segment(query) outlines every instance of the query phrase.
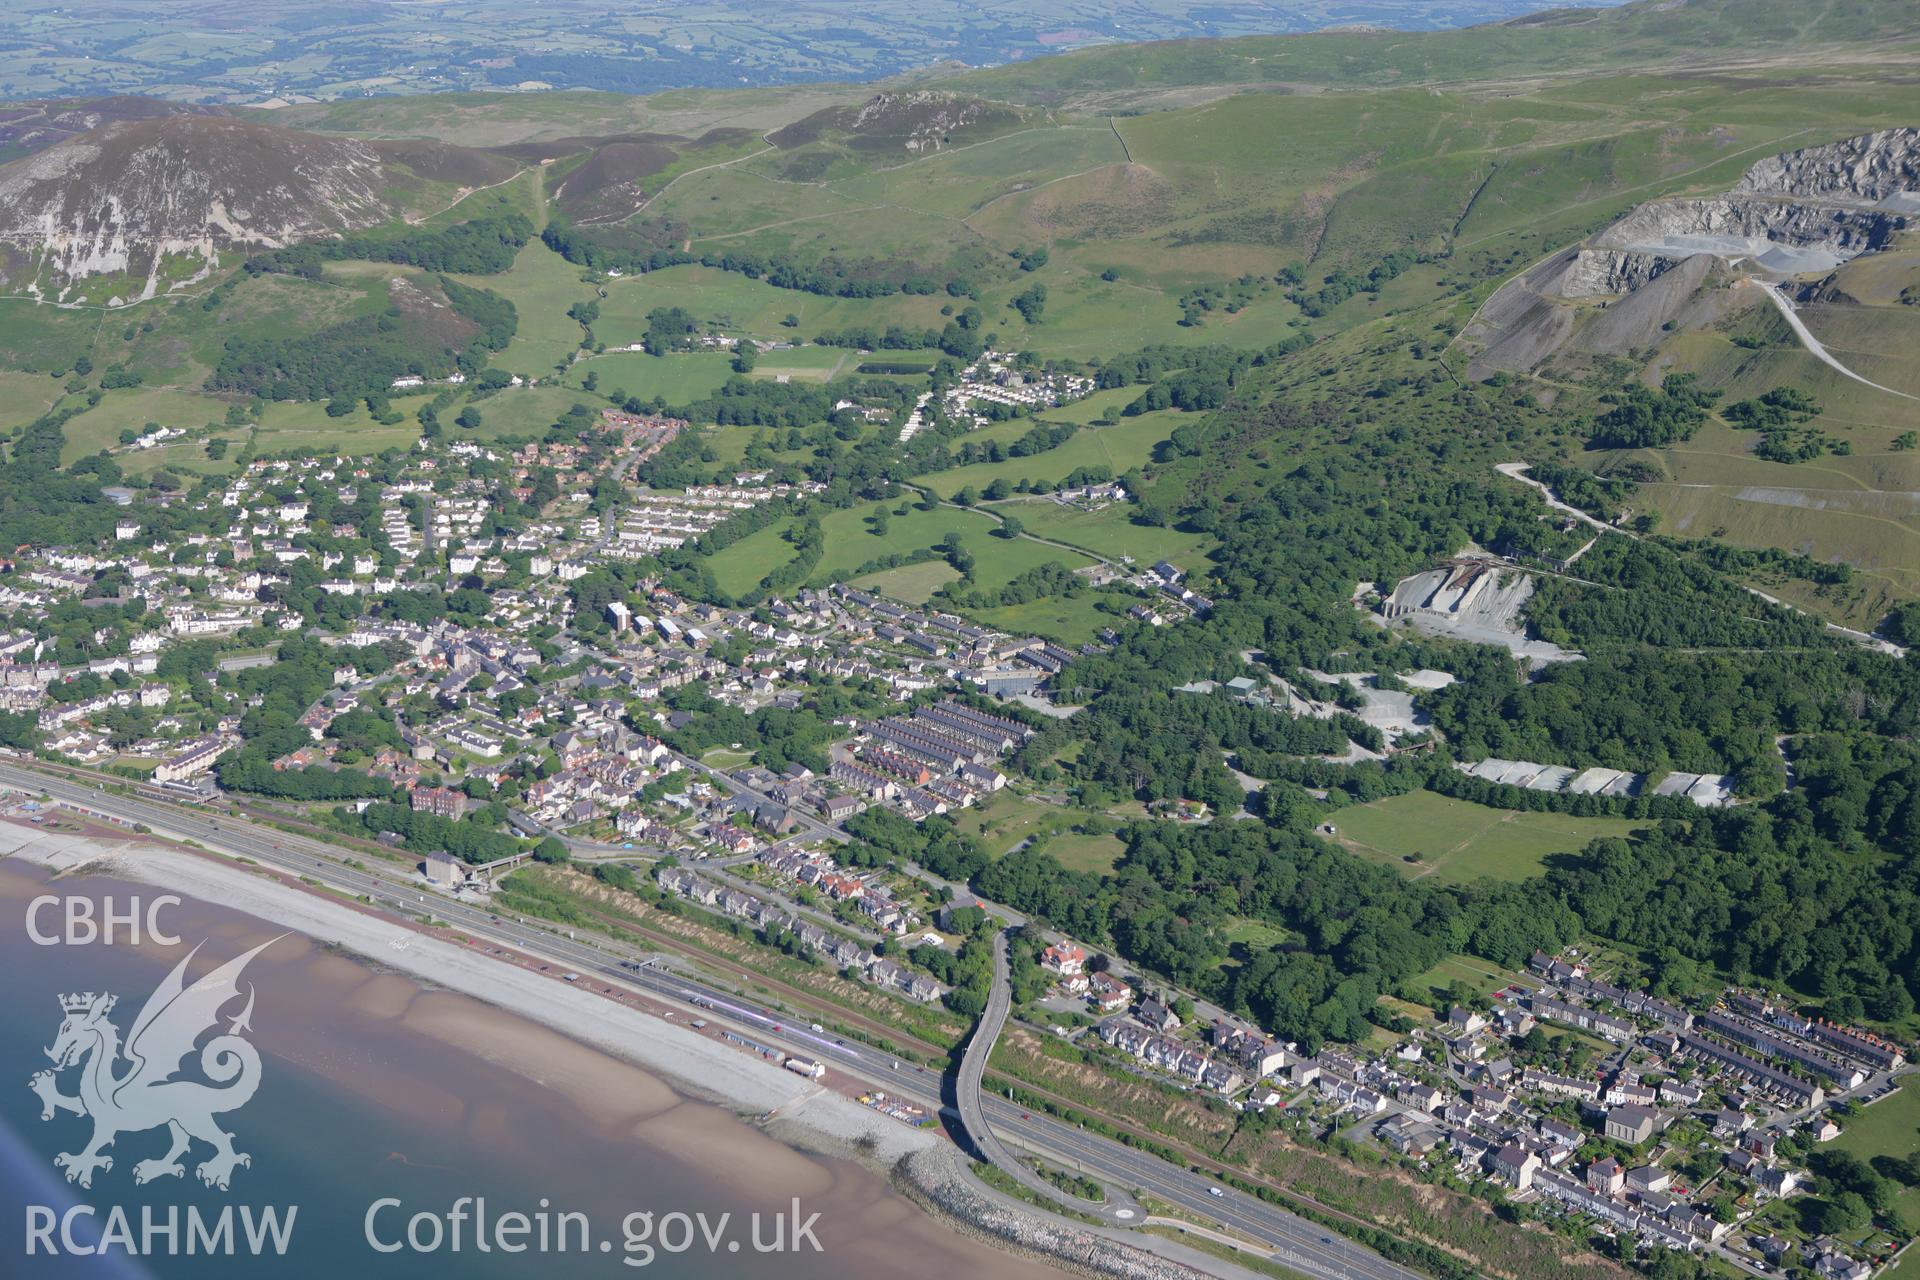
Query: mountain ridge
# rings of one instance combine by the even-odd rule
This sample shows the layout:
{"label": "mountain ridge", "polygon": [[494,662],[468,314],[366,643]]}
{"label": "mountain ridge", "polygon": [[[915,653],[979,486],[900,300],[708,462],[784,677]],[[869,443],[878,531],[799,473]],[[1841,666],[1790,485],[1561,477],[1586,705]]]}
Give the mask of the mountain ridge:
{"label": "mountain ridge", "polygon": [[206,275],[223,249],[270,249],[323,235],[362,230],[419,212],[435,192],[468,190],[507,178],[519,168],[510,158],[434,142],[376,142],[307,133],[216,114],[164,113],[149,118],[116,120],[0,166],[0,281],[12,290],[56,301],[67,300],[74,282],[90,275],[123,276],[127,290],[110,301],[150,297]]}

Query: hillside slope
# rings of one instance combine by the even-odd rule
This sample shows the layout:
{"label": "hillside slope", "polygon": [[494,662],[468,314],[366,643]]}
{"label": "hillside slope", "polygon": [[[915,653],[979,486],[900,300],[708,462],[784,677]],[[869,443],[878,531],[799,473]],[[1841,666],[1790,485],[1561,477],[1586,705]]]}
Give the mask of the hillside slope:
{"label": "hillside slope", "polygon": [[114,122],[0,166],[0,287],[53,300],[74,300],[76,284],[98,276],[105,279],[81,291],[93,299],[119,302],[150,296],[207,272],[224,248],[258,249],[368,227],[450,203],[466,190],[506,179],[519,167],[510,158],[428,142],[373,142],[327,137],[211,115],[167,114],[152,118]]}

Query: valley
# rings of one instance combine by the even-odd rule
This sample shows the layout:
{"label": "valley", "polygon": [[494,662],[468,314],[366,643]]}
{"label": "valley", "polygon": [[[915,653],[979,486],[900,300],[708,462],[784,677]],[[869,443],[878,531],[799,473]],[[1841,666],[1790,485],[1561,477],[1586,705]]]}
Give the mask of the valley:
{"label": "valley", "polygon": [[[1038,1260],[1140,1275],[1264,1272],[1393,1280],[1679,1280],[1909,1273],[1920,1138],[1879,1122],[1909,1112],[1920,990],[1920,20],[1900,0],[1657,0],[1544,12],[1517,4],[1325,6],[933,7],[893,23],[821,7],[508,12],[446,5],[428,58],[422,12],[392,5],[301,35],[284,5],[214,38],[206,5],[149,43],[111,6],[2,19],[40,42],[1,54],[0,262],[0,820],[184,824],[231,853],[293,837],[323,883],[411,892],[357,906],[547,949],[615,998],[687,1003],[733,1056],[765,1058],[948,1162],[917,1191]],[[138,95],[65,97],[88,71]]]}

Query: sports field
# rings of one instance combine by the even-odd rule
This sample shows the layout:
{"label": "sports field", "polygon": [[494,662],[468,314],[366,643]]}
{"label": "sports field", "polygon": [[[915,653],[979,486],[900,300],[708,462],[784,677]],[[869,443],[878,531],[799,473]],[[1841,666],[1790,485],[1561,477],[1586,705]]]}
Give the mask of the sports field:
{"label": "sports field", "polygon": [[853,580],[852,584],[868,591],[910,604],[923,604],[940,588],[958,579],[958,574],[947,562],[935,560],[876,572]]}

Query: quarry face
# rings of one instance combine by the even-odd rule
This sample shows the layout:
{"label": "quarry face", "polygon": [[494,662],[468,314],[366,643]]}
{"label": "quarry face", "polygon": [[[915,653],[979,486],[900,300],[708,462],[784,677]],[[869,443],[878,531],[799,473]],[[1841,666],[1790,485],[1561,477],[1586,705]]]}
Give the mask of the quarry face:
{"label": "quarry face", "polygon": [[1479,349],[1470,369],[1474,375],[1535,368],[1562,349],[1609,356],[1657,343],[1661,332],[1708,323],[1737,303],[1730,287],[1742,275],[1782,278],[1828,274],[1851,259],[1888,247],[1899,234],[1920,223],[1920,128],[1898,128],[1773,156],[1754,164],[1728,192],[1719,196],[1664,199],[1642,204],[1581,244],[1563,250],[1501,287],[1483,307],[1462,338]]}

